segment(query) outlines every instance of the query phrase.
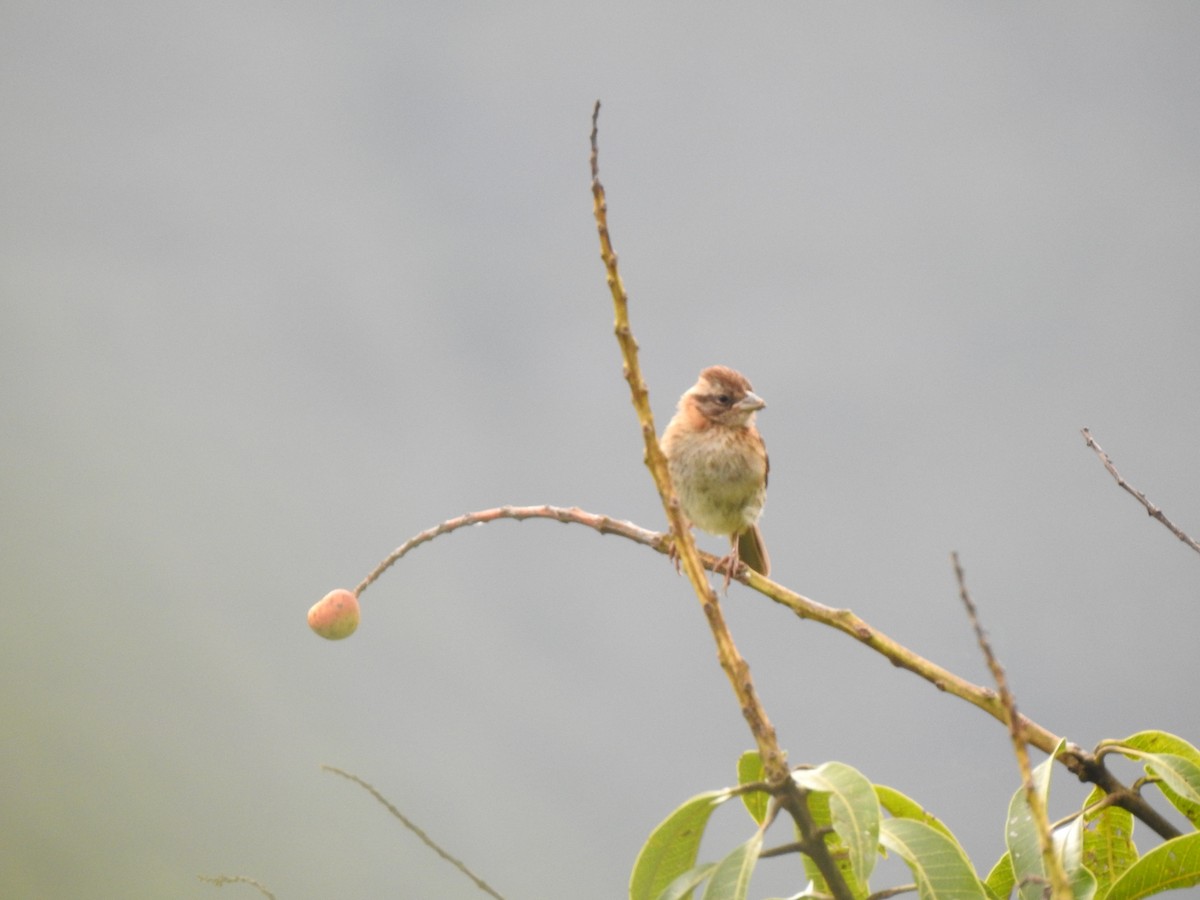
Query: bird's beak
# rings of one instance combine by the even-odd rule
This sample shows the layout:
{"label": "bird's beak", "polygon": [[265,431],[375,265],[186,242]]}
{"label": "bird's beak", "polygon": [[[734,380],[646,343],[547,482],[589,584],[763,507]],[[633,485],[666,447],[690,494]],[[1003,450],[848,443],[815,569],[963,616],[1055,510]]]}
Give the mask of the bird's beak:
{"label": "bird's beak", "polygon": [[748,392],[736,405],[740,410],[750,412],[756,411],[765,408],[766,404],[759,396],[752,392]]}

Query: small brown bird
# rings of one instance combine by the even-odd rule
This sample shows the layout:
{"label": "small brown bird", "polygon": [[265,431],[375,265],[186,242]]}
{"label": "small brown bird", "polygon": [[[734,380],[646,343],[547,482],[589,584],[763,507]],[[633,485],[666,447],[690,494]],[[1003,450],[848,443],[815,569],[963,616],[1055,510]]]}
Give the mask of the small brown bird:
{"label": "small brown bird", "polygon": [[740,561],[765,576],[769,573],[769,559],[757,524],[765,502],[769,465],[765,444],[754,424],[755,413],[766,405],[742,374],[721,365],[703,369],[696,384],[683,394],[660,442],[682,511],[692,524],[711,534],[730,536],[731,552],[718,563],[717,569],[726,571],[726,590]]}

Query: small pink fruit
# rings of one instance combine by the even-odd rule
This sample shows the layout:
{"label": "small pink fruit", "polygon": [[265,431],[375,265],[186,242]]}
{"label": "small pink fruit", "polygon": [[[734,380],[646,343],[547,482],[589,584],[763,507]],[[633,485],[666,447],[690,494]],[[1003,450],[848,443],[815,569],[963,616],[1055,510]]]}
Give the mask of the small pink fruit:
{"label": "small pink fruit", "polygon": [[341,640],[351,635],[357,629],[360,619],[360,607],[356,595],[351,591],[344,589],[335,589],[310,608],[307,619],[309,626],[317,635],[330,640]]}

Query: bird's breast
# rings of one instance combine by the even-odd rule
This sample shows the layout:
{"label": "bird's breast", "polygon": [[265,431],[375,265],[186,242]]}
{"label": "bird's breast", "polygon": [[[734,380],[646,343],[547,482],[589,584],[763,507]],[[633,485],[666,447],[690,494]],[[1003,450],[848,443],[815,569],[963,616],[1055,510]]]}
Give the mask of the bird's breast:
{"label": "bird's breast", "polygon": [[735,430],[717,427],[698,432],[669,434],[664,440],[672,481],[684,512],[694,525],[712,534],[729,535],[740,532],[758,520],[765,501],[766,461],[756,434],[742,429]]}

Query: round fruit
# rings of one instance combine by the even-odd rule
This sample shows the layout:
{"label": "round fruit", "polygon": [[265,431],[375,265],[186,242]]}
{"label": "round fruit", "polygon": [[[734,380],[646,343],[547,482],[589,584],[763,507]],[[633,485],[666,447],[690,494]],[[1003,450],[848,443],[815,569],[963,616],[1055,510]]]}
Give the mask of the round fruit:
{"label": "round fruit", "polygon": [[351,635],[357,629],[360,619],[360,607],[356,595],[351,591],[344,589],[335,589],[310,608],[307,619],[310,628],[321,637],[331,640],[341,640]]}

